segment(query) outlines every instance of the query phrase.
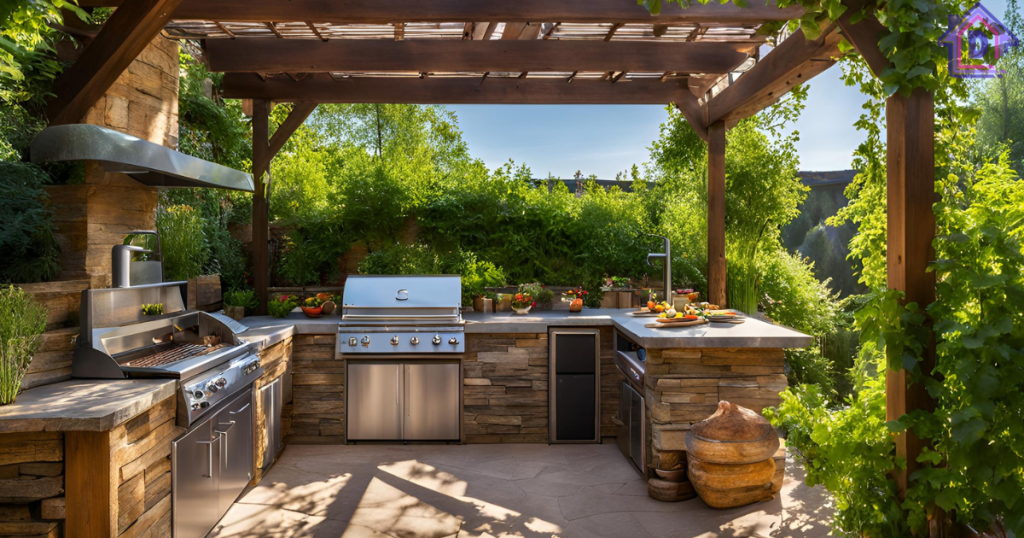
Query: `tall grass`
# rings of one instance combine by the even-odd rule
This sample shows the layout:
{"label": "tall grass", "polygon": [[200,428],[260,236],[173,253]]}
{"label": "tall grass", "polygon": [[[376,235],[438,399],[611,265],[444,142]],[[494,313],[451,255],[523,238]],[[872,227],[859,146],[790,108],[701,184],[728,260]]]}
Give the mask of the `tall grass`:
{"label": "tall grass", "polygon": [[201,219],[195,209],[187,205],[172,205],[161,211],[157,217],[157,228],[160,236],[163,258],[165,280],[170,281],[188,280],[201,274],[205,261],[210,256]]}
{"label": "tall grass", "polygon": [[40,335],[45,331],[47,310],[20,288],[9,286],[0,290],[0,406],[13,403],[18,393],[23,378],[40,342]]}

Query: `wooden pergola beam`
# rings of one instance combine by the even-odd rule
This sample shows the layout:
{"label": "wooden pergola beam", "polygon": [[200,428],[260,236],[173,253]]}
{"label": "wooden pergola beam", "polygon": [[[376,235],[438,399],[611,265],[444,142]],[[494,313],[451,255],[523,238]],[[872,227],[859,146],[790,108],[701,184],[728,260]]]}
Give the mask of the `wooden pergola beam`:
{"label": "wooden pergola beam", "polygon": [[253,131],[253,176],[255,188],[253,198],[253,244],[254,282],[259,303],[258,314],[266,314],[269,282],[269,199],[270,181],[269,172],[272,159],[281,149],[292,135],[316,107],[316,103],[302,102],[295,104],[292,110],[273,135],[269,137],[269,116],[274,104],[267,100],[257,99],[253,101],[252,127]]}
{"label": "wooden pergola beam", "polygon": [[82,54],[60,77],[54,84],[55,97],[47,104],[47,115],[51,126],[78,122],[99,97],[103,95],[138,55],[159,33],[182,0],[134,0],[115,11]]}
{"label": "wooden pergola beam", "polygon": [[743,74],[731,85],[709,100],[709,124],[720,120],[735,121],[749,117],[778,101],[794,87],[806,82],[832,66],[840,54],[839,45],[842,39],[832,24],[823,29],[822,33],[817,39],[808,40],[801,29],[797,31],[765,56],[747,72]]}
{"label": "wooden pergola beam", "polygon": [[396,78],[353,78],[334,80],[328,76],[312,75],[299,81],[294,81],[285,76],[269,77],[265,82],[254,74],[233,73],[225,75],[222,86],[223,97],[245,99],[265,99],[281,102],[309,101],[323,103],[466,104],[665,104],[679,102],[689,90],[684,79],[661,82],[656,78],[623,80],[616,84],[594,80],[575,78],[572,84],[566,84],[563,78],[515,78],[491,77],[482,85],[479,78],[464,77]]}
{"label": "wooden pergola beam", "polygon": [[838,22],[842,34],[865,60],[874,75],[879,78],[882,72],[892,64],[880,50],[878,45],[880,40],[887,30],[870,12],[856,23],[852,23],[853,16],[863,11],[866,3],[864,0],[848,0],[842,3],[847,7],[847,11],[841,16]]}
{"label": "wooden pergola beam", "polygon": [[205,55],[209,69],[218,72],[353,72],[386,71],[437,72],[599,71],[728,73],[746,60],[753,45],[738,43],[624,41],[514,40],[465,41],[461,40],[427,40],[405,41],[377,40],[329,40],[211,39],[206,41]]}
{"label": "wooden pergola beam", "polygon": [[[286,22],[305,21],[350,24],[388,24],[396,22],[460,22],[493,21],[513,22],[552,21],[597,23],[632,23],[683,24],[699,22],[716,23],[755,23],[767,21],[786,21],[798,18],[804,13],[803,7],[793,6],[782,9],[756,1],[741,9],[732,3],[693,3],[687,9],[675,4],[663,4],[661,14],[653,17],[644,6],[629,1],[615,0],[518,0],[511,2],[468,0],[394,0],[387,2],[376,0],[348,0],[344,2],[326,2],[322,0],[292,0],[285,2],[278,0],[184,0],[174,14],[174,18],[244,22]],[[80,0],[81,7],[114,7],[122,4],[123,0]]]}
{"label": "wooden pergola beam", "polygon": [[674,103],[677,109],[679,110],[690,125],[702,140],[707,143],[709,140],[708,136],[707,107],[700,104],[697,98],[692,93],[688,92],[685,96],[678,101]]}
{"label": "wooden pergola beam", "polygon": [[708,150],[708,189],[707,193],[708,213],[708,234],[707,238],[708,260],[707,280],[708,284],[708,301],[723,308],[727,307],[727,296],[726,292],[727,276],[725,249],[726,245],[725,228],[725,177],[726,129],[725,122],[719,120],[709,125],[707,130]]}

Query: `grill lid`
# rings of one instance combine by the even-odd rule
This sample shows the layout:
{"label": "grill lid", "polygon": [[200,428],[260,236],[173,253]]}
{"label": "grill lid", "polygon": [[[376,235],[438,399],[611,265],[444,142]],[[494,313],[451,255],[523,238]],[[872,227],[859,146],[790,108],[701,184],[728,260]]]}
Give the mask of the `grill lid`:
{"label": "grill lid", "polygon": [[349,275],[345,285],[342,319],[346,321],[412,321],[446,323],[460,321],[461,293],[461,278],[457,275]]}

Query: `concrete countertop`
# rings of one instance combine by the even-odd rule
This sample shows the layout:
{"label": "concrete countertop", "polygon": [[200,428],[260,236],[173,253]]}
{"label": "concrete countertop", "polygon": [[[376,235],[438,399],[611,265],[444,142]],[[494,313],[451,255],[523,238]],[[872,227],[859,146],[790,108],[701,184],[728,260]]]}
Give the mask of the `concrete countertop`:
{"label": "concrete countertop", "polygon": [[0,433],[54,431],[108,431],[176,393],[177,379],[146,379],[100,380],[77,379],[34,388],[21,393],[13,404],[0,407]]}
{"label": "concrete countertop", "polygon": [[[814,338],[789,328],[751,318],[740,324],[721,324],[715,323],[692,327],[665,329],[645,328],[645,324],[653,323],[653,318],[638,318],[627,315],[630,309],[586,309],[579,313],[573,313],[563,310],[539,311],[520,316],[510,312],[494,313],[469,312],[464,314],[467,333],[544,333],[550,327],[589,327],[612,326],[622,331],[639,345],[652,349],[681,348],[801,348],[811,344]],[[264,347],[294,334],[332,334],[337,332],[340,316],[334,314],[320,318],[309,318],[297,310],[284,319],[265,316],[243,318],[241,323],[251,328],[239,335],[247,340],[261,342]]]}

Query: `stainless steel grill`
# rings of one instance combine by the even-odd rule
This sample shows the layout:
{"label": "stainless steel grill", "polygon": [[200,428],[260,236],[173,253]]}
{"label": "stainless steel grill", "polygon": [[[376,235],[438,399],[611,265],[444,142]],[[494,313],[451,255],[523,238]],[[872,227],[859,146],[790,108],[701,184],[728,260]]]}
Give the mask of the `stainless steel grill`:
{"label": "stainless steel grill", "polygon": [[464,352],[464,322],[461,316],[461,278],[457,275],[424,275],[402,276],[350,275],[346,282],[338,340],[339,354],[455,354]]}
{"label": "stainless steel grill", "polygon": [[[81,309],[81,332],[77,341],[72,364],[72,376],[82,378],[145,378],[154,377],[179,379],[178,424],[187,427],[212,412],[212,408],[249,386],[261,373],[256,347],[237,338],[235,330],[245,330],[242,326],[208,313],[187,310],[184,305],[186,282],[172,282],[122,288],[92,289],[83,291]],[[163,304],[163,315],[143,316],[142,304]]]}

